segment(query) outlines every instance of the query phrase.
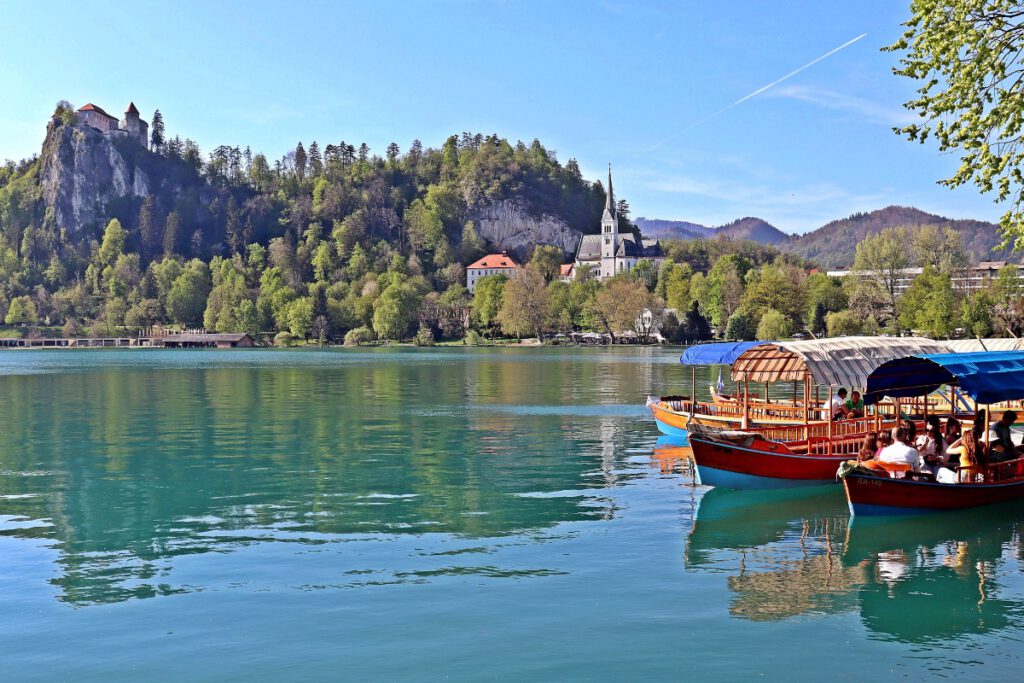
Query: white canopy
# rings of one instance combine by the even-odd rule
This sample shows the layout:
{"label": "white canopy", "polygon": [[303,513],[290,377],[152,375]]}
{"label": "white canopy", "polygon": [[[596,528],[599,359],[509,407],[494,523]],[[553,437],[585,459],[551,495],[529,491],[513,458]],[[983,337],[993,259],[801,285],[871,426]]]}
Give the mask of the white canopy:
{"label": "white canopy", "polygon": [[862,389],[866,386],[867,376],[884,362],[917,354],[947,353],[951,350],[946,343],[919,337],[841,337],[828,339],[792,342],[765,342],[743,352],[732,365],[731,377],[735,381],[774,382],[779,381],[803,381],[809,376],[818,385],[841,386]]}
{"label": "white canopy", "polygon": [[952,352],[965,353],[988,351],[1003,351],[1024,350],[1024,342],[1014,338],[989,338],[985,339],[974,339],[952,340],[944,343],[949,347]]}

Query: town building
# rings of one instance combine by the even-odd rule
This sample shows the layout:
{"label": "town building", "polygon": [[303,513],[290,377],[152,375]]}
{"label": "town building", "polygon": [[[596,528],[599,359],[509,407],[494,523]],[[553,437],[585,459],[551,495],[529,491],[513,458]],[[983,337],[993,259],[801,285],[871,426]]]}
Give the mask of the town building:
{"label": "town building", "polygon": [[[963,294],[968,295],[985,288],[997,277],[1001,269],[1008,265],[1016,269],[1018,279],[1024,284],[1024,264],[1015,264],[1004,261],[982,261],[975,265],[954,272],[951,276],[951,283],[954,290]],[[899,269],[896,274],[894,285],[894,291],[897,296],[901,295],[908,289],[915,278],[924,271],[921,267]],[[863,276],[865,273],[848,269],[827,271],[827,275],[831,277]]]}
{"label": "town building", "polygon": [[467,287],[470,293],[474,293],[476,283],[481,277],[502,274],[508,277],[515,277],[522,267],[504,251],[499,254],[490,254],[479,259],[466,267]]}
{"label": "town building", "polygon": [[596,235],[584,235],[580,240],[573,264],[574,277],[578,277],[582,271],[587,271],[598,279],[606,279],[620,273],[628,272],[641,260],[648,260],[658,269],[664,260],[664,254],[658,239],[647,239],[639,240],[632,233],[620,234],[612,184],[611,167],[609,163],[608,182],[608,189],[605,206],[602,216],[600,233]]}
{"label": "town building", "polygon": [[140,114],[134,103],[130,103],[124,115],[124,119],[120,121],[95,104],[89,103],[77,110],[79,121],[109,135],[126,137],[134,140],[143,146],[148,148],[148,123],[140,118]]}

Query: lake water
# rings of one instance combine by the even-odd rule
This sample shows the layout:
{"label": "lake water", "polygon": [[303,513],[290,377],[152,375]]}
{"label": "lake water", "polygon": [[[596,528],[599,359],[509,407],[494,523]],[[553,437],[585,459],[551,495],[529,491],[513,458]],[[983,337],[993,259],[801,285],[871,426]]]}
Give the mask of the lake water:
{"label": "lake water", "polygon": [[683,390],[690,380],[673,350],[405,349],[374,351],[0,351],[0,676],[4,681],[237,680],[722,679],[822,680],[1017,679],[1024,655],[1024,512],[1014,507],[851,526],[840,488],[765,494],[695,487],[682,447],[661,441],[642,405],[645,394]]}

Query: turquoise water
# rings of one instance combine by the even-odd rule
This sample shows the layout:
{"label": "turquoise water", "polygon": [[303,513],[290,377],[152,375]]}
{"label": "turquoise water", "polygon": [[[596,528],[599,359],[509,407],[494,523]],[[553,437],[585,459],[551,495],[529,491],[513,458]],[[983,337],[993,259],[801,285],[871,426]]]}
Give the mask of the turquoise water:
{"label": "turquoise water", "polygon": [[3,680],[297,680],[776,679],[1017,678],[1024,654],[1023,511],[1019,506],[851,526],[839,488],[769,495],[695,487],[682,448],[661,440],[642,406],[644,394],[682,390],[689,380],[670,349],[381,351],[0,351],[0,669]]}

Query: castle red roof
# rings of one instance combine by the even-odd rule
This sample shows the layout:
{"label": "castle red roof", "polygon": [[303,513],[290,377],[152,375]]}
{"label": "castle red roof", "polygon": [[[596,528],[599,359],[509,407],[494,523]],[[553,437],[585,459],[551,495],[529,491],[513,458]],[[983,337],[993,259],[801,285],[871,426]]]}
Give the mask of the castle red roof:
{"label": "castle red roof", "polygon": [[511,258],[504,254],[490,254],[467,266],[467,269],[498,268],[508,268],[512,269],[521,267]]}
{"label": "castle red roof", "polygon": [[101,108],[91,103],[88,103],[82,107],[77,111],[81,112],[88,111],[93,111],[114,120],[117,120],[117,118],[112,116],[106,112]]}
{"label": "castle red roof", "polygon": [[126,114],[130,114],[139,115],[139,112],[133,102],[131,102],[125,112]]}

